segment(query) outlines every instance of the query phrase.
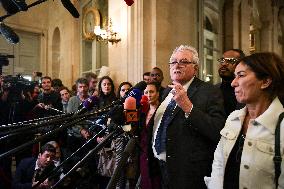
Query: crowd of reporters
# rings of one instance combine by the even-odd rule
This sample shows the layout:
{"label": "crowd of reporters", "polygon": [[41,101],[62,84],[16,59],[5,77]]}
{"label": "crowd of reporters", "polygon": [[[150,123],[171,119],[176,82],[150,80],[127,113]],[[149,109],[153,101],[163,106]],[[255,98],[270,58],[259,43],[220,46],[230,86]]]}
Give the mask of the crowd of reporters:
{"label": "crowd of reporters", "polygon": [[[64,181],[56,187],[65,188],[103,189],[107,187],[118,165],[123,157],[123,153],[131,137],[138,137],[137,146],[132,152],[116,184],[116,188],[122,189],[129,188],[155,189],[182,188],[236,188],[252,184],[238,182],[243,179],[244,170],[240,168],[242,161],[235,162],[235,156],[254,157],[254,154],[246,152],[242,154],[243,146],[247,148],[246,143],[251,144],[259,139],[246,137],[246,130],[242,127],[252,127],[250,119],[255,120],[272,105],[276,104],[279,112],[284,110],[279,100],[283,100],[283,94],[279,84],[283,79],[281,75],[284,71],[283,62],[278,56],[272,53],[260,53],[246,57],[240,49],[231,49],[224,52],[223,56],[219,61],[219,72],[222,82],[216,86],[202,81],[197,78],[199,62],[198,53],[193,47],[182,45],[174,50],[169,63],[169,67],[172,83],[166,88],[162,87],[163,73],[157,66],[142,76],[147,84],[143,93],[147,99],[147,106],[143,107],[141,100],[137,129],[130,134],[125,132],[112,139],[97,153],[90,157],[70,175],[68,171],[84,158],[86,154],[104,141],[112,131],[110,126],[115,120],[105,115],[83,120],[24,150],[13,155],[17,164],[17,169],[15,173],[11,170],[12,157],[0,158],[0,188],[50,188],[64,177]],[[77,79],[72,91],[63,85],[60,79],[53,79],[47,76],[40,78],[40,82],[36,84],[29,90],[24,90],[17,94],[11,93],[12,88],[4,88],[3,79],[1,83],[0,116],[0,126],[21,121],[47,117],[62,114],[78,113],[84,108],[84,103],[92,97],[96,97],[96,102],[90,112],[100,110],[125,97],[126,92],[132,88],[132,84],[128,82],[122,82],[115,93],[115,84],[110,76],[104,76],[98,79],[96,74],[89,73],[83,77]],[[0,142],[1,153],[51,131],[63,123],[45,126],[36,133],[16,136]],[[223,145],[230,143],[231,122],[232,116],[238,112],[246,113],[243,125],[239,126],[234,141],[232,152],[227,152]],[[251,101],[262,104],[251,96],[256,90],[262,96],[266,106],[257,116],[251,117]],[[63,166],[51,177],[44,178],[44,174],[60,164],[64,162]],[[245,85],[250,82],[244,79],[247,73],[258,84],[256,88]],[[171,114],[167,115],[167,109],[174,100],[174,106]],[[266,60],[268,65],[275,68],[270,70],[265,66],[263,60]],[[165,127],[164,136],[160,133],[160,127]],[[42,176],[38,176],[37,169],[41,169]],[[170,118],[169,122],[165,124],[164,117]],[[238,148],[237,144],[242,139],[242,146]],[[228,160],[229,165],[222,164]],[[247,164],[243,169],[249,169]],[[272,72],[278,72],[274,76]],[[236,93],[236,87],[240,92]],[[67,164],[63,161],[68,159]],[[274,184],[271,179],[270,185]]]}
{"label": "crowd of reporters", "polygon": [[[41,77],[37,82],[32,82],[33,86],[26,90],[22,90],[19,97],[14,98],[13,88],[3,88],[6,81],[4,77],[1,77],[1,97],[0,104],[1,108],[0,121],[0,125],[4,125],[31,120],[48,117],[60,114],[74,113],[83,108],[82,104],[91,96],[96,96],[98,100],[97,104],[94,106],[93,111],[103,108],[120,98],[133,86],[128,82],[123,82],[119,85],[116,96],[113,80],[108,75],[98,79],[96,74],[88,73],[84,77],[76,79],[75,87],[71,87],[76,91],[71,91],[64,85],[60,79],[53,79],[48,76]],[[44,149],[40,149],[47,142],[54,141],[60,150],[60,159],[67,158],[102,129],[100,126],[94,126],[92,120],[85,120],[54,135],[24,150],[13,155],[17,164],[17,172],[15,173],[11,170],[12,158],[6,157],[1,159],[0,170],[1,174],[0,179],[0,185],[4,188],[11,188],[12,185],[15,188],[30,188],[34,182],[20,183],[18,166],[22,167],[27,158],[34,163],[38,159],[43,158]],[[85,177],[81,179],[77,178],[72,180],[74,188],[106,188],[112,174],[116,166],[113,166],[111,171],[107,174],[99,171],[100,151],[79,171]],[[57,125],[50,125],[44,127],[34,134],[20,135],[1,141],[1,154],[8,150],[53,130]],[[137,154],[129,159],[130,164],[117,185],[120,188],[125,188],[127,183],[131,188],[134,188],[139,175],[138,164],[138,159]],[[114,154],[111,160],[114,165],[118,164],[122,153],[129,139],[127,135],[121,135],[115,139],[107,146],[103,150],[108,149],[110,154]],[[86,149],[80,152],[63,166],[62,173],[67,171],[86,155],[88,151],[102,141],[109,132],[108,130],[103,134],[98,136],[94,142]],[[39,186],[49,188],[52,183],[46,184],[42,184]],[[102,120],[100,124],[107,126],[107,120]],[[19,82],[19,78],[15,78],[15,83]],[[88,172],[88,176],[84,175]],[[12,182],[14,174],[15,178]]]}

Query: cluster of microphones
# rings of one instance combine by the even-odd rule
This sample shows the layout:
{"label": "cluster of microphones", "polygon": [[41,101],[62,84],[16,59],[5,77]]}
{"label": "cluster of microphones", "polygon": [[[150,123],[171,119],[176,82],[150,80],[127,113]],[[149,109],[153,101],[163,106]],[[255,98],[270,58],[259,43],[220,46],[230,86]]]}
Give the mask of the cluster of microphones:
{"label": "cluster of microphones", "polygon": [[[110,124],[100,124],[105,125],[103,129],[102,127],[97,134],[90,139],[81,147],[63,162],[60,166],[63,165],[77,153],[81,150],[87,147],[89,148],[93,141],[107,130],[110,131],[102,142],[98,144],[90,150],[82,160],[66,173],[65,177],[71,174],[75,170],[89,157],[107,144],[107,141],[125,132],[129,133],[130,138],[132,133],[127,131],[132,131],[138,125],[141,114],[147,112],[149,107],[148,98],[142,94],[147,85],[145,81],[141,81],[128,91],[125,96],[113,102],[109,105],[100,109],[97,108],[99,101],[98,97],[92,96],[83,102],[81,107],[77,112],[58,115],[54,117],[41,118],[38,120],[32,120],[5,125],[0,126],[0,141],[5,140],[11,136],[14,136],[25,133],[30,134],[38,128],[53,125],[58,125],[39,137],[31,141],[22,144],[1,154],[0,155],[0,160],[5,157],[10,156],[25,149],[30,146],[37,143],[53,137],[57,135],[57,133],[71,127],[80,122],[89,120],[96,119],[95,124],[99,123],[101,119],[105,120],[110,118],[113,122]],[[60,167],[56,167],[51,171],[54,175],[58,171]],[[62,182],[63,178],[58,182],[58,183]]]}
{"label": "cluster of microphones", "polygon": [[[83,121],[87,121],[85,123],[89,124],[88,130],[92,134],[107,128],[109,132],[117,129],[115,128],[120,127],[126,132],[137,130],[139,123],[140,119],[140,115],[147,112],[149,108],[148,97],[142,94],[147,85],[145,81],[142,81],[138,83],[127,92],[126,92],[125,96],[117,100],[112,102],[107,108],[103,106],[102,110],[98,110],[99,100],[98,96],[91,96],[87,99],[83,101],[76,112],[74,112],[73,117],[74,119],[78,119],[78,116],[90,115],[90,112],[98,112],[95,117],[91,117],[90,119],[87,118]],[[112,122],[108,122],[109,119]]]}
{"label": "cluster of microphones", "polygon": [[[46,1],[48,0],[38,0],[28,5],[25,1],[26,0],[0,0],[2,7],[6,10],[7,14],[0,17],[0,33],[9,43],[16,44],[19,42],[19,36],[8,26],[3,23],[4,19],[13,15],[19,12],[26,11],[30,8]],[[74,18],[79,18],[80,14],[79,13],[70,0],[61,0],[62,5],[65,7]]]}
{"label": "cluster of microphones", "polygon": [[[19,12],[26,11],[30,8],[46,1],[48,0],[38,0],[28,5],[25,1],[26,0],[0,0],[2,7],[6,10],[7,14],[0,17],[0,33],[9,43],[16,44],[19,42],[19,36],[8,26],[3,23],[4,19],[13,15]],[[71,0],[61,0],[62,5],[65,7],[74,18],[78,18],[81,16],[80,15],[78,11],[72,3]],[[124,0],[127,5],[130,6],[135,2],[133,0]]]}
{"label": "cluster of microphones", "polygon": [[[113,102],[109,111],[105,114],[99,117],[103,120],[106,120],[107,118],[111,118],[113,122],[119,125],[128,125],[134,122],[137,122],[141,113],[146,113],[149,107],[148,100],[148,99],[144,94],[143,96],[143,92],[146,87],[146,82],[142,81],[138,83],[127,92],[124,97],[121,98],[116,101]],[[92,110],[93,108],[98,106],[99,102],[99,98],[95,96],[91,96],[82,103],[80,108],[79,109],[75,114],[83,114],[87,112]],[[97,119],[97,123],[101,122]]]}

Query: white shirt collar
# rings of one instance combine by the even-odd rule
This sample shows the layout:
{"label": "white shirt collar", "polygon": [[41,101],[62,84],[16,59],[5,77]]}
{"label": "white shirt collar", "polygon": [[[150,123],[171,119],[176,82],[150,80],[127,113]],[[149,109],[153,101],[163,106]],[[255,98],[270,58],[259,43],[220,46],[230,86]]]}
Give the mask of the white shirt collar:
{"label": "white shirt collar", "polygon": [[38,166],[39,161],[38,163],[38,158],[36,161],[35,168],[34,170],[42,169]]}
{"label": "white shirt collar", "polygon": [[193,81],[195,77],[196,76],[192,77],[192,79],[183,85],[183,88],[187,91],[189,87]]}
{"label": "white shirt collar", "polygon": [[[276,97],[269,106],[265,112],[257,117],[254,121],[259,124],[264,126],[265,127],[273,134],[275,133],[275,129],[278,119],[279,115],[283,112],[284,112],[284,109],[278,97]],[[240,120],[243,122],[247,112],[247,107],[245,107],[236,112],[239,112],[230,118],[233,118],[230,120]]]}

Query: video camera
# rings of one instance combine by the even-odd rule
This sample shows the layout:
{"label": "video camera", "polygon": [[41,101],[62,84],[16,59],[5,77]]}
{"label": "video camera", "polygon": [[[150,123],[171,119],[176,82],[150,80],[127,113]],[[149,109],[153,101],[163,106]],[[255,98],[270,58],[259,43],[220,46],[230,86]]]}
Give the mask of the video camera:
{"label": "video camera", "polygon": [[3,77],[3,87],[2,85],[3,91],[9,91],[9,94],[12,100],[18,101],[22,99],[22,95],[28,93],[26,92],[30,92],[32,93],[34,88],[37,83],[38,82],[32,81],[30,81],[24,78],[20,75],[14,76],[10,75],[6,75],[8,76]]}

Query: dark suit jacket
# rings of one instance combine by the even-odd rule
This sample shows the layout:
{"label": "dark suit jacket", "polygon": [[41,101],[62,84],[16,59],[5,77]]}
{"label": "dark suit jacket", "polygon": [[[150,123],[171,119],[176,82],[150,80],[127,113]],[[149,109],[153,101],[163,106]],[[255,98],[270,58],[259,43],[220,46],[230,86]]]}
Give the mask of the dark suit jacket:
{"label": "dark suit jacket", "polygon": [[38,159],[34,158],[26,158],[22,160],[17,167],[14,179],[13,178],[12,188],[15,189],[31,189],[32,187],[32,180],[34,175],[36,160]]}
{"label": "dark suit jacket", "polygon": [[244,104],[238,103],[235,96],[234,89],[231,85],[231,82],[222,82],[215,85],[216,87],[220,88],[221,92],[222,92],[224,101],[224,105],[226,116],[227,118],[230,114],[230,113],[234,111],[234,110],[238,110],[244,107]]}
{"label": "dark suit jacket", "polygon": [[[201,189],[206,188],[203,177],[211,174],[211,165],[213,160],[214,152],[220,137],[219,131],[223,128],[225,121],[225,115],[222,95],[220,90],[212,85],[195,78],[188,89],[187,93],[189,98],[193,104],[193,108],[188,118],[185,118],[185,113],[178,106],[174,111],[174,115],[167,129],[167,135],[166,152],[167,154],[166,161],[169,177],[169,184],[170,189]],[[163,100],[167,96],[171,89],[167,88],[164,92]],[[152,150],[149,158],[152,162],[151,156],[153,158],[153,153]],[[151,125],[152,123],[151,129],[153,129],[153,119]],[[152,165],[150,161],[150,167]]]}

